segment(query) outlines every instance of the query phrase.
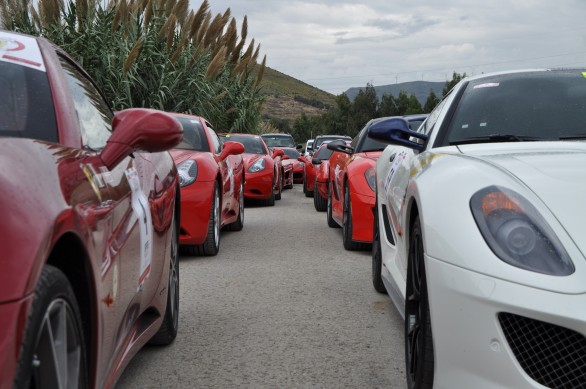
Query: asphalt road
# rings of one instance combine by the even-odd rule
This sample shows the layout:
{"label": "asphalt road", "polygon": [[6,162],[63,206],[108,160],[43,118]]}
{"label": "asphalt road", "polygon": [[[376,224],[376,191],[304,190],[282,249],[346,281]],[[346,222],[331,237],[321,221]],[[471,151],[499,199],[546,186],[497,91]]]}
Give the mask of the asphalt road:
{"label": "asphalt road", "polygon": [[239,232],[222,232],[220,253],[215,257],[181,257],[180,267],[181,289],[179,333],[174,343],[167,347],[145,347],[129,364],[118,383],[119,388],[405,388],[402,320],[388,297],[375,292],[372,286],[370,252],[350,252],[343,249],[341,229],[328,228],[325,213],[315,212],[312,198],[306,198],[298,184],[294,189],[285,191],[274,207],[246,204],[244,229]]}

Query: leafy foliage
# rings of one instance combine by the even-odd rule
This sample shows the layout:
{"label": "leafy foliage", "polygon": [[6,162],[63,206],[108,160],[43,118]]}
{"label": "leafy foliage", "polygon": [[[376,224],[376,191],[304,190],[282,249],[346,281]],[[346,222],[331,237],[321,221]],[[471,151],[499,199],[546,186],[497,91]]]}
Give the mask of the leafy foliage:
{"label": "leafy foliage", "polygon": [[229,8],[222,14],[210,15],[208,0],[204,0],[197,11],[189,10],[189,0],[108,0],[107,4],[101,0],[37,0],[3,0],[0,4],[0,26],[7,29],[45,37],[60,46],[82,65],[101,87],[115,110],[131,107],[149,107],[172,112],[182,112],[205,116],[217,129],[245,132],[258,128],[263,98],[258,91],[266,63],[266,56],[261,65],[257,64],[260,46],[255,46],[254,39],[246,46],[248,24],[245,16],[239,38],[236,23]]}

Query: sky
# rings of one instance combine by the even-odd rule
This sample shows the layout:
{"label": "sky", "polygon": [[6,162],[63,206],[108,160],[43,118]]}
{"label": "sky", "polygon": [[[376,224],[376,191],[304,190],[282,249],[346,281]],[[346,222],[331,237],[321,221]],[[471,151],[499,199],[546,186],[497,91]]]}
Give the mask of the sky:
{"label": "sky", "polygon": [[[352,87],[363,87],[370,83],[376,86],[413,81],[450,81],[454,72],[470,75],[513,69],[552,67],[586,67],[586,0],[495,0],[489,1],[467,0],[369,0],[353,2],[326,0],[208,0],[212,14],[223,13],[229,7],[240,31],[245,14],[248,20],[248,43],[252,37],[261,45],[259,63],[266,54],[267,66],[337,96]],[[203,1],[190,0],[191,8],[197,10]]]}

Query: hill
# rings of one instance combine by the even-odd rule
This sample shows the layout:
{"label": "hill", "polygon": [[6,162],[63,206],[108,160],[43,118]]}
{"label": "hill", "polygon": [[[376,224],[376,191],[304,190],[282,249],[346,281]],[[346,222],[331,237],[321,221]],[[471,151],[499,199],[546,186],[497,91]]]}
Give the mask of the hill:
{"label": "hill", "polygon": [[[260,85],[260,91],[265,100],[262,110],[263,119],[275,118],[276,119],[294,121],[303,113],[309,116],[315,116],[323,114],[329,108],[335,106],[335,96],[278,71],[267,67]],[[423,106],[431,89],[440,99],[446,82],[414,81],[410,82],[379,86],[374,86],[379,101],[385,92],[397,97],[401,91],[405,91],[408,95],[415,95]],[[352,102],[363,87],[352,87],[345,92]]]}
{"label": "hill", "polygon": [[262,114],[264,118],[276,118],[281,119],[294,120],[303,113],[309,116],[315,116],[320,115],[325,112],[328,108],[335,106],[335,96],[331,94],[273,69],[267,67],[260,85],[261,89],[261,93],[266,99],[263,107]]}
{"label": "hill", "polygon": [[[445,85],[445,82],[414,81],[413,81],[411,82],[400,83],[380,86],[374,86],[379,102],[384,93],[390,94],[397,98],[400,92],[404,91],[409,95],[415,95],[421,104],[424,105],[431,90],[441,99],[443,89]],[[360,90],[364,90],[366,87],[354,87],[349,89],[345,93],[352,102]]]}

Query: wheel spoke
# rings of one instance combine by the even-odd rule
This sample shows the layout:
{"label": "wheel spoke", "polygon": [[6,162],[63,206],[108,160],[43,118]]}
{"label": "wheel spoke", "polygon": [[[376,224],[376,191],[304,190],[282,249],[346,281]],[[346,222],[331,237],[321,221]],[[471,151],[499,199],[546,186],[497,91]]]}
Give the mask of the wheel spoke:
{"label": "wheel spoke", "polygon": [[33,363],[35,387],[41,388],[45,387],[52,388],[74,388],[78,386],[81,367],[81,341],[74,325],[71,311],[66,301],[62,300],[55,300],[48,308],[41,325]]}

